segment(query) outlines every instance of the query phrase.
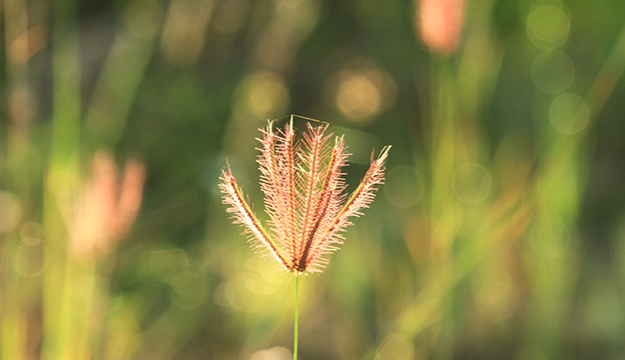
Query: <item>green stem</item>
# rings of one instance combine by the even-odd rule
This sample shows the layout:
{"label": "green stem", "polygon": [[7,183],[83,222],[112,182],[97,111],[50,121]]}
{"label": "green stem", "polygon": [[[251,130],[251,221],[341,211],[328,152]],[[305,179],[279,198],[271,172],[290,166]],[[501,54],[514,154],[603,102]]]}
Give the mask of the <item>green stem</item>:
{"label": "green stem", "polygon": [[294,325],[294,341],[293,360],[297,360],[298,346],[298,304],[299,282],[299,275],[296,275],[295,286],[295,304]]}

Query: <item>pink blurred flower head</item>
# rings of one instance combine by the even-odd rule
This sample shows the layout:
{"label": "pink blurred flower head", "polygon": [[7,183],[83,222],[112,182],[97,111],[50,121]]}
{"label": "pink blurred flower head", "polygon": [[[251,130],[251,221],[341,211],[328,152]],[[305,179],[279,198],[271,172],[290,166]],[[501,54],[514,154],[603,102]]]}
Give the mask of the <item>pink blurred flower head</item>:
{"label": "pink blurred flower head", "polygon": [[258,162],[261,169],[260,187],[264,194],[265,210],[269,217],[268,232],[252,211],[233,176],[229,165],[222,172],[220,187],[223,197],[223,203],[229,205],[228,211],[236,223],[244,227],[244,233],[254,249],[269,253],[288,271],[297,274],[307,272],[321,272],[329,260],[321,256],[337,250],[343,241],[342,233],[347,226],[351,225],[350,218],[362,215],[361,210],[367,207],[374,199],[377,186],[384,181],[384,164],[391,146],[383,148],[377,158],[372,158],[370,167],[357,188],[348,197],[341,167],[346,165],[348,154],[342,137],[336,137],[333,146],[327,142],[332,134],[325,136],[326,124],[315,128],[309,123],[301,141],[296,142],[292,119],[283,131],[273,132],[271,121],[261,133]]}
{"label": "pink blurred flower head", "polygon": [[131,160],[127,162],[123,176],[120,182],[118,169],[111,153],[100,151],[94,155],[92,166],[92,178],[78,200],[72,226],[71,247],[74,254],[80,258],[96,256],[109,251],[129,230],[140,207],[145,176],[145,168],[141,163]]}
{"label": "pink blurred flower head", "polygon": [[431,51],[448,56],[456,50],[463,27],[464,7],[464,0],[418,0],[418,9],[417,13],[418,19],[415,19],[418,24],[420,37],[423,42],[428,46]]}

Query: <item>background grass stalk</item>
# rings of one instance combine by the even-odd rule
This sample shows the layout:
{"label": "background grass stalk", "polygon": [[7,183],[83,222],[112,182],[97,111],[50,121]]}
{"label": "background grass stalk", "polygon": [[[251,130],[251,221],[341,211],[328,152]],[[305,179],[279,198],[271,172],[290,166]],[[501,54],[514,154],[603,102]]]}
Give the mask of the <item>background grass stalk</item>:
{"label": "background grass stalk", "polygon": [[53,106],[52,135],[51,148],[45,186],[43,219],[50,259],[48,268],[44,274],[43,305],[43,330],[42,359],[59,359],[72,345],[72,340],[67,328],[69,320],[63,316],[71,314],[71,295],[63,292],[71,290],[71,284],[67,283],[72,276],[68,273],[71,260],[67,253],[68,229],[63,214],[70,213],[78,176],[78,157],[80,138],[81,99],[80,86],[80,56],[78,46],[78,34],[76,25],[77,3],[73,0],[56,0],[52,7],[52,18]]}
{"label": "background grass stalk", "polygon": [[[432,280],[450,287],[453,275],[454,221],[453,211],[454,207],[454,199],[451,189],[451,183],[455,167],[454,124],[454,104],[453,81],[449,62],[447,58],[433,57],[431,62],[432,80],[431,90],[432,112],[431,120],[432,136],[432,147],[431,184],[432,190],[430,202],[431,220],[431,246],[433,258],[432,269]],[[449,291],[443,290],[438,296],[448,296],[441,300],[441,306],[439,310],[444,314],[443,321],[439,323],[438,335],[433,337],[433,348],[437,350],[436,358],[441,359],[451,358],[453,351],[453,324],[453,296],[447,295]]]}

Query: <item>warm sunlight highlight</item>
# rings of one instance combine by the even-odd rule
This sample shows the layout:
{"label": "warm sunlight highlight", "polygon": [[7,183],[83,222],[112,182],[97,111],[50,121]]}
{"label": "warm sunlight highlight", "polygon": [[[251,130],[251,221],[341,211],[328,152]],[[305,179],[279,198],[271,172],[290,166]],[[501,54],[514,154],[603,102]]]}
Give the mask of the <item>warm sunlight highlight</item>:
{"label": "warm sunlight highlight", "polygon": [[71,242],[72,250],[77,257],[82,258],[101,255],[111,250],[121,238],[127,234],[135,218],[141,204],[143,188],[146,174],[144,165],[134,160],[128,161],[122,178],[113,157],[110,153],[101,150],[95,154],[93,161],[93,178],[84,191],[76,206],[76,214],[73,220]]}
{"label": "warm sunlight highlight", "polygon": [[384,181],[384,165],[390,146],[383,148],[377,159],[372,158],[371,164],[360,184],[348,198],[345,191],[346,187],[341,168],[346,165],[348,154],[342,137],[336,137],[332,147],[328,142],[332,134],[324,136],[327,125],[314,127],[309,123],[301,141],[296,142],[292,119],[285,129],[274,132],[271,120],[262,133],[259,162],[261,174],[261,189],[265,195],[265,210],[270,217],[269,226],[270,232],[266,230],[251,210],[228,166],[222,173],[220,186],[225,204],[230,205],[228,209],[236,223],[243,226],[253,248],[268,252],[282,264],[287,271],[297,273],[322,271],[328,261],[323,255],[336,251],[343,240],[342,233],[350,223],[349,218],[361,215],[361,209],[366,208],[374,199],[377,185]]}
{"label": "warm sunlight highlight", "polygon": [[421,40],[428,46],[431,51],[444,55],[449,55],[454,52],[458,45],[459,38],[462,31],[464,19],[464,0],[418,0],[418,7],[417,18],[416,20]]}

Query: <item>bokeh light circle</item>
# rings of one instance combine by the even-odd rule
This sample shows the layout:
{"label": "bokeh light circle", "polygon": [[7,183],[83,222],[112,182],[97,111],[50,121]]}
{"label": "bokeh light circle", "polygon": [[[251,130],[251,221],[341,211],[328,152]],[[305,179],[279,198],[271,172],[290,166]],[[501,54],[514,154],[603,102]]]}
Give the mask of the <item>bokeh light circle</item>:
{"label": "bokeh light circle", "polygon": [[27,244],[23,244],[17,249],[15,263],[15,270],[20,274],[27,277],[34,277],[42,274],[48,266],[49,258],[48,250],[43,242],[37,242],[39,243]]}
{"label": "bokeh light circle", "polygon": [[410,167],[406,166],[400,166],[389,171],[386,177],[385,187],[383,187],[386,197],[396,206],[404,208],[414,205],[420,201],[424,193],[425,184],[423,178],[417,171]]}
{"label": "bokeh light circle", "polygon": [[381,105],[381,97],[380,90],[372,80],[365,76],[354,74],[348,74],[339,85],[336,96],[336,104],[340,111],[350,118],[367,118],[379,113]]}
{"label": "bokeh light circle", "polygon": [[256,118],[265,119],[274,118],[284,113],[286,110],[290,101],[289,91],[283,78],[279,75],[271,72],[263,71],[258,71],[248,75],[237,89],[238,105],[242,106],[244,111],[250,113]]}
{"label": "bokeh light circle", "polygon": [[454,174],[453,179],[453,189],[457,197],[462,201],[469,203],[477,203],[485,199],[489,195],[492,185],[492,179],[488,171],[481,165],[474,163],[468,163],[458,168]]}
{"label": "bokeh light circle", "polygon": [[549,110],[549,117],[550,121],[557,130],[566,134],[573,134],[580,131],[588,124],[590,113],[588,106],[582,98],[576,95],[567,93],[560,96],[553,100]]}
{"label": "bokeh light circle", "polygon": [[379,114],[393,106],[397,95],[397,85],[391,76],[370,59],[358,58],[349,62],[340,70],[329,77],[326,83],[325,96],[329,103],[341,112],[346,119],[355,122],[367,122],[373,119]]}
{"label": "bokeh light circle", "polygon": [[570,21],[568,15],[562,7],[553,5],[543,5],[535,8],[528,17],[527,24],[527,29],[528,35],[534,44],[540,48],[549,49],[553,49],[563,44],[566,40],[568,36],[570,28]]}
{"label": "bokeh light circle", "polygon": [[573,63],[567,55],[558,51],[550,51],[538,56],[534,62],[532,69],[532,76],[535,83],[541,90],[550,93],[558,93],[563,91],[568,88],[574,79],[575,69]]}
{"label": "bokeh light circle", "polygon": [[263,296],[259,282],[258,275],[247,272],[239,272],[233,276],[227,281],[224,295],[228,305],[235,310],[247,312],[255,312],[260,307]]}

